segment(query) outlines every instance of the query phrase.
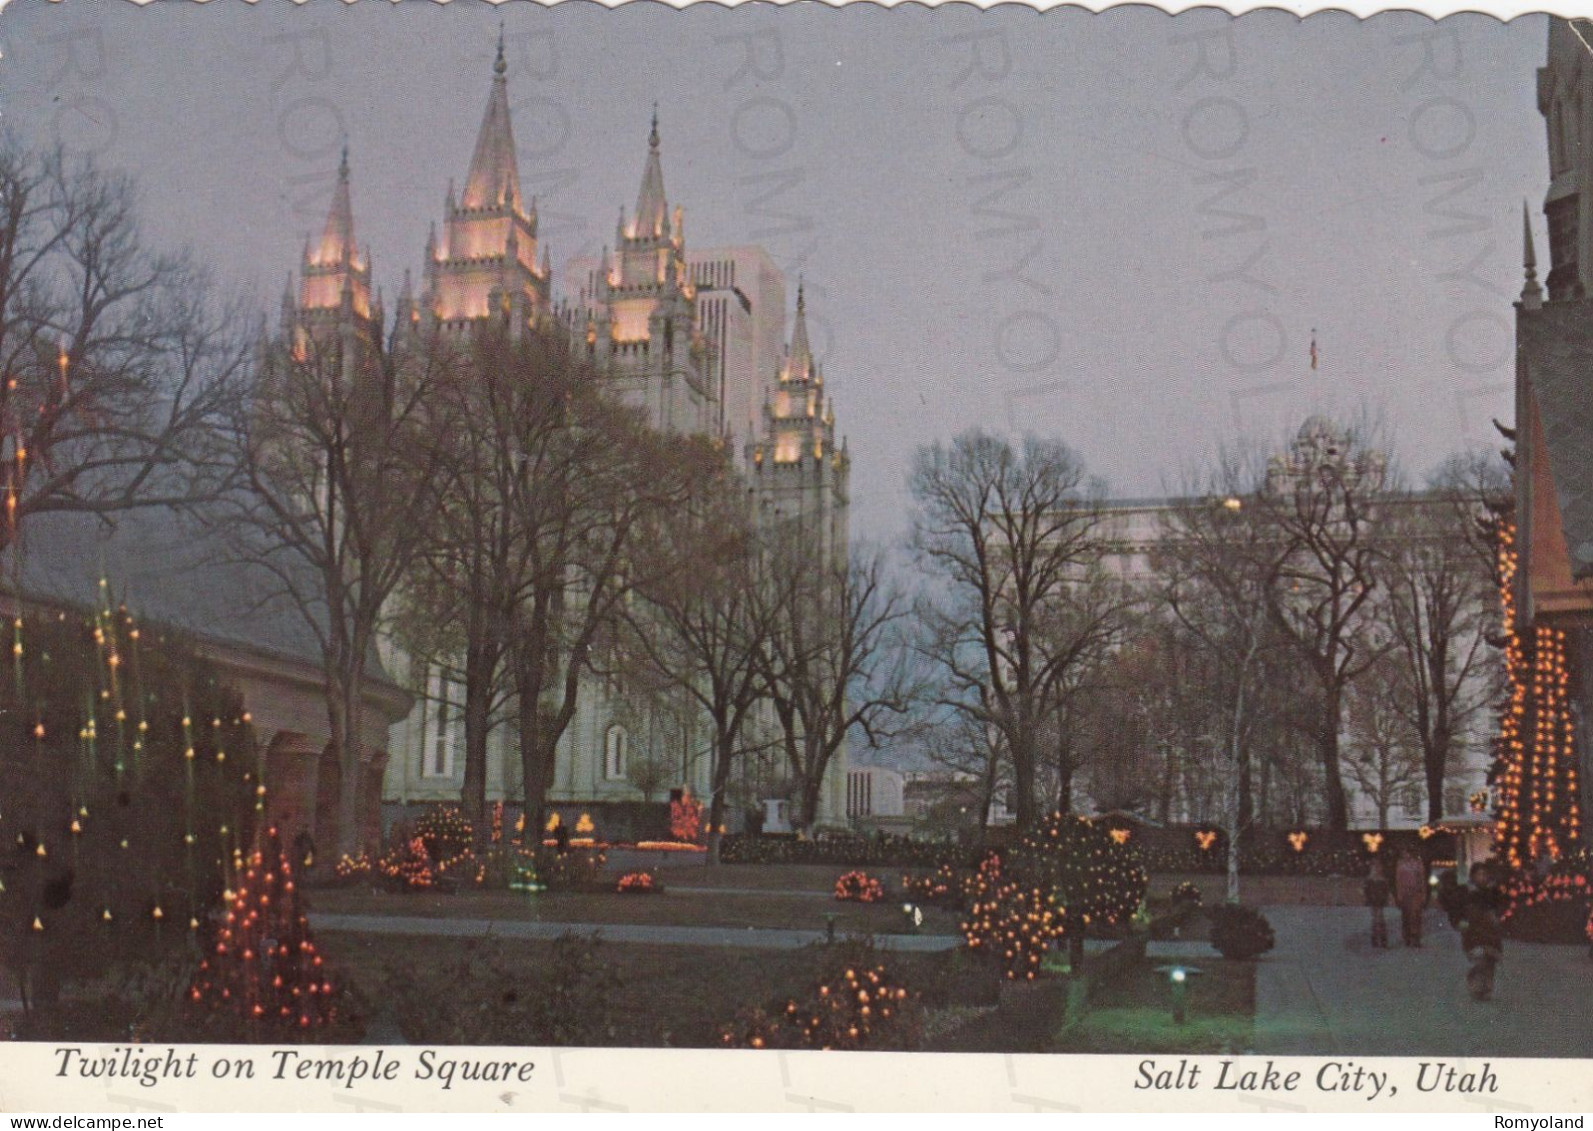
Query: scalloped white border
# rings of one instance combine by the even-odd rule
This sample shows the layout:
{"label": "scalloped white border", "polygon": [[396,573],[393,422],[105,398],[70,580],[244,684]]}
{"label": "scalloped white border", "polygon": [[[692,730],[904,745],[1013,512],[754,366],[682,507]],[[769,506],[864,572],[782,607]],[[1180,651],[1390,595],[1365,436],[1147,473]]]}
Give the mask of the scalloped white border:
{"label": "scalloped white border", "polygon": [[[1506,23],[1522,15],[1545,15],[1569,18],[1593,17],[1593,0],[1576,0],[1545,7],[1526,0],[1492,0],[1486,3],[1411,2],[1385,5],[1368,0],[1352,0],[1346,3],[1271,3],[1242,0],[1220,3],[1198,0],[1183,3],[1143,0],[899,0],[387,0],[391,3],[484,3],[495,6],[535,3],[549,8],[563,3],[588,3],[611,9],[645,3],[683,9],[690,6],[713,4],[729,8],[753,3],[781,7],[815,3],[837,8],[852,4],[865,3],[887,8],[911,6],[934,8],[960,5],[986,10],[1002,7],[1023,7],[1037,10],[1074,9],[1097,13],[1124,7],[1156,8],[1170,15],[1199,10],[1220,10],[1234,16],[1256,11],[1283,11],[1302,18],[1324,13],[1343,13],[1364,19],[1387,12],[1407,12],[1439,19],[1458,14],[1485,15]],[[168,0],[122,0],[141,8]],[[286,0],[299,8],[313,0]],[[338,0],[349,6],[371,0]],[[209,4],[215,0],[188,0],[197,4]],[[0,0],[0,14],[11,1]],[[241,0],[255,6],[263,0]],[[53,4],[62,4],[67,0],[49,0]]]}

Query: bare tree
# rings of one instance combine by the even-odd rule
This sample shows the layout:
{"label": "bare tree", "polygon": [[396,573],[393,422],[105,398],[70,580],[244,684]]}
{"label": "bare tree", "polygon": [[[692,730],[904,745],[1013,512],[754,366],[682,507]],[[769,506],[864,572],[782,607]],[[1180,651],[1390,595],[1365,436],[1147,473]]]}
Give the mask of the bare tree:
{"label": "bare tree", "polygon": [[436,504],[436,447],[426,442],[426,429],[439,426],[428,410],[431,397],[455,359],[437,341],[395,357],[376,332],[360,334],[346,327],[330,333],[294,333],[292,341],[264,351],[254,396],[232,420],[234,448],[245,486],[230,496],[227,515],[239,550],[273,573],[320,640],[330,736],[339,768],[337,829],[339,851],[357,851],[362,836],[364,695],[367,671],[390,599],[408,574],[423,543],[416,535]]}
{"label": "bare tree", "polygon": [[407,586],[403,635],[417,655],[431,657],[431,665],[457,674],[463,691],[464,755],[462,807],[481,837],[485,831],[488,738],[514,692],[510,661],[523,602],[535,603],[538,586],[561,583],[576,565],[557,551],[559,536],[570,532],[594,500],[562,494],[562,485],[579,480],[582,460],[604,460],[603,443],[621,441],[628,422],[592,397],[589,374],[560,343],[534,333],[519,339],[485,327],[457,346],[455,360],[429,400],[424,441],[434,456],[437,503],[414,532],[424,548]]}
{"label": "bare tree", "polygon": [[1375,806],[1379,828],[1388,828],[1391,810],[1397,798],[1423,779],[1423,751],[1411,741],[1412,734],[1403,717],[1408,704],[1397,685],[1400,673],[1394,670],[1399,659],[1392,652],[1350,688],[1346,698],[1346,718],[1349,742],[1345,752],[1345,767],[1362,795]]}
{"label": "bare tree", "polygon": [[639,587],[647,601],[630,610],[630,637],[657,672],[698,705],[708,721],[710,733],[709,861],[717,864],[732,769],[746,751],[746,725],[756,704],[767,692],[765,656],[776,622],[776,612],[790,597],[780,589],[792,579],[770,569],[759,551],[744,504],[725,468],[723,481],[711,484],[663,534],[678,561],[690,567],[673,570],[659,582]]}
{"label": "bare tree", "polygon": [[1096,758],[1117,745],[1122,737],[1101,726],[1103,705],[1110,699],[1115,665],[1135,599],[1128,587],[1095,562],[1080,569],[1079,575],[1065,591],[1065,601],[1049,604],[1040,619],[1038,633],[1045,654],[1055,659],[1058,677],[1052,690],[1051,714],[1042,727],[1039,779],[1058,812],[1073,812],[1075,777]]}
{"label": "bare tree", "polygon": [[185,506],[212,498],[228,484],[221,422],[241,392],[252,351],[237,310],[215,308],[206,278],[183,257],[152,252],[140,231],[132,183],[58,151],[33,152],[10,134],[0,136],[0,475],[0,551],[12,546],[29,516],[55,511],[109,515],[153,505]]}
{"label": "bare tree", "polygon": [[1312,417],[1284,456],[1274,457],[1265,488],[1249,501],[1264,514],[1271,536],[1283,549],[1273,581],[1264,594],[1273,622],[1292,643],[1315,681],[1319,710],[1314,738],[1322,771],[1328,828],[1341,832],[1348,828],[1348,806],[1339,754],[1346,688],[1375,663],[1388,644],[1376,630],[1373,595],[1379,583],[1378,508],[1387,482],[1383,455],[1372,448],[1367,426],[1340,427]]}
{"label": "bare tree", "polygon": [[552,354],[528,364],[505,359],[510,424],[500,441],[504,446],[510,547],[498,611],[506,631],[518,720],[526,820],[540,823],[560,741],[577,710],[581,690],[598,664],[624,669],[625,660],[603,657],[631,639],[623,630],[633,596],[667,588],[676,572],[690,566],[668,550],[676,521],[723,465],[709,443],[649,430],[637,414],[604,395],[589,367],[553,343],[542,343]]}
{"label": "bare tree", "polygon": [[1429,822],[1440,820],[1451,758],[1467,730],[1500,692],[1501,677],[1499,657],[1486,641],[1495,627],[1497,599],[1489,557],[1478,549],[1478,530],[1487,496],[1504,492],[1503,476],[1487,477],[1487,465],[1462,457],[1446,462],[1427,491],[1392,501],[1387,507],[1380,539],[1385,550],[1386,595],[1382,614],[1392,634],[1394,663],[1389,673],[1400,693],[1396,703],[1422,756]]}
{"label": "bare tree", "polygon": [[967,714],[940,706],[934,715],[918,719],[914,725],[915,733],[921,735],[923,754],[931,764],[941,767],[940,799],[932,804],[935,817],[947,819],[950,828],[958,830],[971,825],[982,839],[989,824],[993,805],[997,798],[1007,796],[1011,788],[1010,764],[1004,753],[1003,739],[999,731]]}
{"label": "bare tree", "polygon": [[1213,750],[1220,755],[1219,777],[1225,782],[1221,811],[1229,846],[1227,894],[1230,901],[1239,898],[1238,853],[1255,816],[1253,748],[1263,713],[1265,659],[1280,643],[1268,616],[1269,596],[1276,583],[1283,551],[1266,511],[1251,504],[1253,479],[1241,457],[1223,456],[1204,483],[1168,514],[1157,557],[1165,605],[1175,622],[1207,659],[1211,699],[1223,705]]}
{"label": "bare tree", "polygon": [[1020,827],[1030,828],[1040,817],[1038,777],[1046,736],[1065,697],[1072,664],[1079,658],[1070,634],[1046,631],[1075,599],[1075,591],[1101,557],[1099,486],[1088,480],[1078,459],[1061,443],[1029,438],[1016,449],[1004,440],[976,430],[919,450],[909,484],[916,504],[911,541],[922,567],[934,581],[933,594],[920,605],[927,636],[922,651],[943,672],[942,704],[1000,731],[1013,774],[1016,815]]}
{"label": "bare tree", "polygon": [[768,691],[781,727],[787,761],[795,781],[795,826],[807,829],[814,821],[827,768],[850,734],[859,734],[873,746],[891,735],[890,725],[904,718],[913,693],[898,632],[907,613],[906,599],[889,581],[884,557],[856,551],[846,563],[816,560],[801,526],[773,531],[765,546],[766,572],[772,579],[772,621],[763,658]]}

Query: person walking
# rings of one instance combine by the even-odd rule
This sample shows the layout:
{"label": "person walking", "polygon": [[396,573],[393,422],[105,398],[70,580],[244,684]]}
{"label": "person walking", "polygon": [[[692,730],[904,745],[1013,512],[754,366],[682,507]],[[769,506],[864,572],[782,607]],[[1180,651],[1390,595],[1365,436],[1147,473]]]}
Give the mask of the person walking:
{"label": "person walking", "polygon": [[1390,900],[1390,886],[1382,867],[1375,860],[1370,866],[1363,887],[1363,897],[1371,915],[1371,947],[1376,948],[1387,948],[1389,943],[1385,912]]}
{"label": "person walking", "polygon": [[1496,968],[1502,957],[1503,934],[1499,916],[1505,902],[1505,896],[1496,886],[1494,869],[1487,862],[1479,862],[1470,869],[1471,884],[1467,889],[1461,936],[1463,949],[1471,963],[1466,978],[1468,990],[1476,1001],[1489,1001],[1493,993]]}
{"label": "person walking", "polygon": [[1428,894],[1426,870],[1420,858],[1413,849],[1406,848],[1401,855],[1395,873],[1395,899],[1401,915],[1402,939],[1405,946],[1419,948],[1422,944],[1422,919]]}

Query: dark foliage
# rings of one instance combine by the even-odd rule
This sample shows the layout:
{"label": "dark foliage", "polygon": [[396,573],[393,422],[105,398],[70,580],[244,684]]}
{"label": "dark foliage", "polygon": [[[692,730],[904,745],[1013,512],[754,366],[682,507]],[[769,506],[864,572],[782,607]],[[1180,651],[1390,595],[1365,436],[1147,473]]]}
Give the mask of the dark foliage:
{"label": "dark foliage", "polygon": [[1256,909],[1240,905],[1223,905],[1212,909],[1210,913],[1212,920],[1211,944],[1225,958],[1233,960],[1252,960],[1271,950],[1275,944],[1275,934],[1268,920]]}

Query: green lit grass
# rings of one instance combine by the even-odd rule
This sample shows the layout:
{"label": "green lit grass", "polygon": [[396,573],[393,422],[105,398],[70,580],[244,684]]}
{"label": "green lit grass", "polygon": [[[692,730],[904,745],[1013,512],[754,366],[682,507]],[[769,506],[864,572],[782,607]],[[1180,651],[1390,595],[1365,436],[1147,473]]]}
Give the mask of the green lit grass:
{"label": "green lit grass", "polygon": [[1190,979],[1185,1024],[1176,1026],[1172,1019],[1172,997],[1166,974],[1155,970],[1157,963],[1147,959],[1096,991],[1089,1012],[1057,1034],[1053,1051],[1076,1053],[1222,1053],[1242,1051],[1251,1045],[1253,1024],[1255,964],[1215,960],[1201,967],[1203,973]]}

